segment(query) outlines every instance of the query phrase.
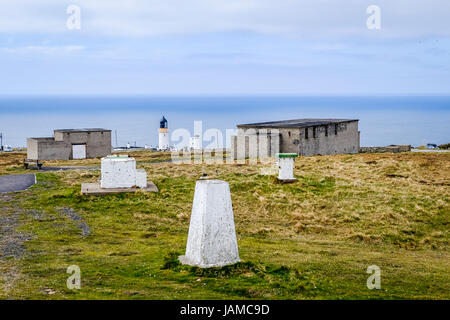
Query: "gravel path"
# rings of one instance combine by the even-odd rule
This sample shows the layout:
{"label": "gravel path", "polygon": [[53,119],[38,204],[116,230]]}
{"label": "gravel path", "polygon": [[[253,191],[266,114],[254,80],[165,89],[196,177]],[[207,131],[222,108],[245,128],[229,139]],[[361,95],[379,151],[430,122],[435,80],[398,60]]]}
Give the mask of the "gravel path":
{"label": "gravel path", "polygon": [[15,195],[13,194],[0,194],[0,268],[3,272],[0,275],[0,282],[2,285],[0,288],[0,293],[9,298],[9,293],[14,287],[16,282],[20,277],[20,271],[14,261],[21,258],[25,253],[25,248],[24,243],[29,240],[31,240],[31,236],[17,231],[17,228],[20,227],[20,223],[19,219],[21,214],[23,214],[23,210],[17,207]]}
{"label": "gravel path", "polygon": [[18,212],[8,216],[0,216],[0,233],[1,237],[0,244],[0,258],[11,257],[18,258],[24,254],[25,250],[23,243],[31,239],[31,237],[25,234],[15,232],[15,230],[18,226]]}
{"label": "gravel path", "polygon": [[0,213],[0,259],[7,257],[19,258],[25,253],[24,242],[32,239],[29,235],[15,231],[19,226],[19,218],[23,211],[23,210],[16,207],[14,203],[15,197],[10,195],[2,194],[0,196],[0,205],[2,209]]}
{"label": "gravel path", "polygon": [[83,219],[77,212],[70,208],[63,208],[59,210],[57,210],[61,213],[68,216],[72,221],[77,222],[77,226],[81,231],[83,237],[86,237],[90,235],[90,229],[86,222],[83,221]]}

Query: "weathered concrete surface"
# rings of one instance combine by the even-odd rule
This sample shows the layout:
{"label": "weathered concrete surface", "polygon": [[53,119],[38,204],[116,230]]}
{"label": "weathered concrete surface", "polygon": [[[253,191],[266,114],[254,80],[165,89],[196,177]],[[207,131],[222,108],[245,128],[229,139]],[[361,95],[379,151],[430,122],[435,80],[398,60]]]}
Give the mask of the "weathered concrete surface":
{"label": "weathered concrete surface", "polygon": [[151,181],[147,181],[147,187],[143,188],[122,188],[106,189],[101,187],[100,183],[85,183],[81,185],[81,193],[87,195],[102,195],[120,193],[133,193],[138,191],[147,192],[157,192],[159,191],[155,184]]}
{"label": "weathered concrete surface", "polygon": [[250,129],[248,130],[238,129],[238,136],[231,136],[231,157],[234,159],[257,158],[265,158],[275,156],[275,154],[280,152],[280,133],[263,129],[257,131]]}
{"label": "weathered concrete surface", "polygon": [[106,189],[113,188],[130,188],[136,186],[136,159],[127,157],[110,157],[102,158],[101,163],[101,187]]}
{"label": "weathered concrete surface", "polygon": [[[359,152],[360,144],[360,135],[358,127],[358,120],[320,119],[298,119],[298,121],[305,120],[305,123],[300,123],[296,127],[288,122],[297,120],[289,120],[284,128],[282,120],[279,125],[273,125],[266,127],[259,124],[238,125],[238,135],[233,137],[231,143],[231,150],[235,160],[243,157],[239,154],[244,154],[246,158],[251,158],[258,154],[291,153],[296,153],[303,156],[318,155],[347,154],[354,154]],[[243,148],[246,152],[238,152]],[[272,150],[269,152],[265,150]]]}
{"label": "weathered concrete surface", "polygon": [[14,192],[19,191],[24,191],[32,186],[36,183],[36,179],[35,174],[24,174],[22,175],[16,175],[0,176],[0,193]]}
{"label": "weathered concrete surface", "polygon": [[137,187],[142,188],[147,188],[147,175],[144,169],[136,170],[136,160],[127,156],[109,156],[101,159],[101,187],[106,189],[127,188]]}
{"label": "weathered concrete surface", "polygon": [[236,236],[233,212],[229,185],[227,182],[218,180],[199,180],[196,184],[189,230],[185,256],[180,256],[179,260],[184,264],[198,266],[202,268],[219,267],[236,263],[240,261]]}
{"label": "weathered concrete surface", "polygon": [[286,182],[293,182],[297,180],[294,176],[294,171],[295,157],[281,157],[279,156],[277,161],[279,169],[278,180]]}
{"label": "weathered concrete surface", "polygon": [[143,169],[139,169],[137,170],[136,171],[136,186],[139,188],[146,188],[147,186],[147,174],[145,170]]}
{"label": "weathered concrete surface", "polygon": [[36,138],[27,138],[27,158],[31,160],[70,160],[74,158],[72,146],[75,145],[86,145],[86,158],[99,158],[111,154],[112,149],[111,144],[111,130],[101,129],[82,129],[78,130],[54,130],[54,137]]}
{"label": "weathered concrete surface", "polygon": [[[358,126],[358,121],[351,122],[341,123],[334,125],[320,126],[301,129],[298,150],[299,155],[309,156],[312,155],[349,154],[355,154],[359,152],[360,142],[360,136]],[[306,130],[308,130],[308,139],[306,139]],[[287,141],[286,138],[281,141]]]}

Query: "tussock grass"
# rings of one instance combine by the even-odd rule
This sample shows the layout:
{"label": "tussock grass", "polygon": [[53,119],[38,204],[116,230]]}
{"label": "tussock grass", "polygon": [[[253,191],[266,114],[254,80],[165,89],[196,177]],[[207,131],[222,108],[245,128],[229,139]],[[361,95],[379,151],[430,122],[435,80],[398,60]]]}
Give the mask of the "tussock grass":
{"label": "tussock grass", "polygon": [[[295,169],[296,183],[280,184],[273,175],[261,175],[262,170],[270,165],[197,165],[157,163],[169,155],[143,152],[134,155],[161,192],[154,194],[145,193],[109,195],[102,197],[80,195],[80,183],[97,181],[100,177],[100,170],[80,170],[37,173],[38,184],[4,205],[7,211],[21,211],[19,231],[32,235],[32,240],[25,242],[26,254],[19,259],[0,262],[3,270],[17,270],[20,276],[2,297],[58,299],[69,298],[177,299],[220,298],[294,299],[349,298],[424,298],[449,299],[449,208],[450,154],[369,154],[303,157],[296,159]],[[243,262],[226,268],[206,270],[179,265],[175,258],[183,252],[186,242],[195,183],[204,174],[230,183],[240,254]],[[82,291],[70,291],[65,286],[65,268],[73,263],[79,265],[82,271]],[[382,290],[370,291],[366,288],[366,267],[374,264],[382,268]],[[63,207],[74,211],[90,229],[90,235],[82,236],[78,223],[59,213]],[[14,157],[8,156],[0,169],[15,173]],[[73,161],[70,166],[87,165],[84,161]],[[89,160],[89,165],[98,166],[100,160]]]}

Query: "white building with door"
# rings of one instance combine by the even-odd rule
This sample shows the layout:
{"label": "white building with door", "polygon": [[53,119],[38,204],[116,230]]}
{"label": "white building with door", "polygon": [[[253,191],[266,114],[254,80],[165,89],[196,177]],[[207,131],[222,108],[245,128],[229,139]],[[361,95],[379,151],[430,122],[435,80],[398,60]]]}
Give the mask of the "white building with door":
{"label": "white building with door", "polygon": [[112,149],[111,142],[111,130],[96,128],[92,129],[62,129],[54,130],[54,137],[32,138],[27,138],[27,158],[30,160],[70,160],[75,159],[98,158],[104,157],[111,154]]}

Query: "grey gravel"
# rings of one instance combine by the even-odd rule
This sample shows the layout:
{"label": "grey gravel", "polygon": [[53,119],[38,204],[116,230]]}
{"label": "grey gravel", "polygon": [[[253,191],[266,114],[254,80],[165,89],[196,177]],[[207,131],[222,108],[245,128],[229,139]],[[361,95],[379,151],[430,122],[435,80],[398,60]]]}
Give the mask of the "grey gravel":
{"label": "grey gravel", "polygon": [[86,237],[90,235],[90,228],[86,222],[84,222],[82,217],[74,210],[66,207],[59,210],[58,211],[63,214],[68,216],[72,221],[78,222],[77,225],[80,230],[81,230],[82,236]]}
{"label": "grey gravel", "polygon": [[19,258],[24,255],[25,249],[24,242],[33,239],[28,234],[20,233],[15,230],[19,225],[19,215],[20,213],[16,211],[16,212],[6,215],[0,217],[0,258],[4,258],[8,257]]}

